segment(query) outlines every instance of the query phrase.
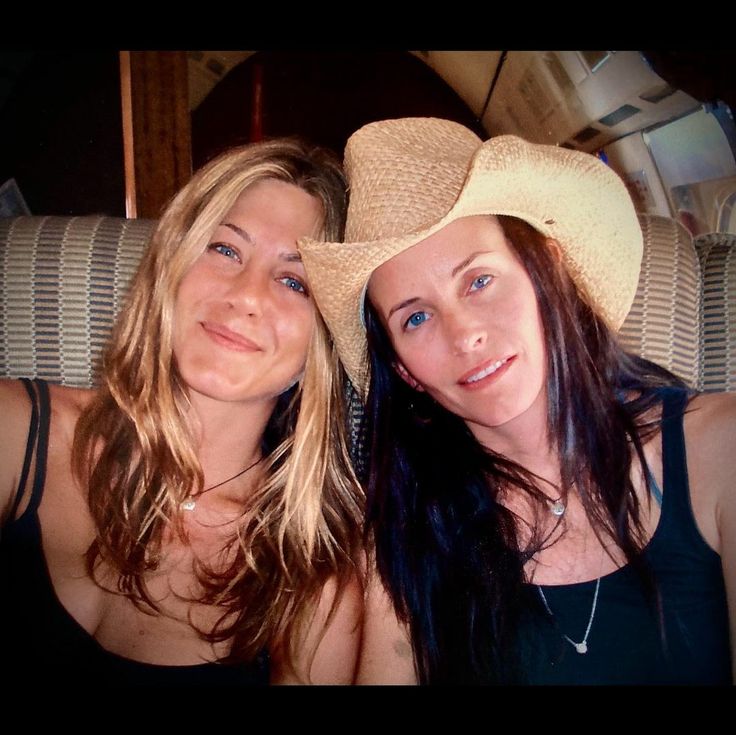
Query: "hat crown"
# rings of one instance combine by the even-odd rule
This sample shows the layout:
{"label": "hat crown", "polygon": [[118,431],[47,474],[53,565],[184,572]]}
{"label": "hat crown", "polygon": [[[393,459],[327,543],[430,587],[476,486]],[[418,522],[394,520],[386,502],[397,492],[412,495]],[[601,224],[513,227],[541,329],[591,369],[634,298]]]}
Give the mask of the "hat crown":
{"label": "hat crown", "polygon": [[346,146],[344,166],[350,183],[350,203],[345,238],[347,242],[392,238],[423,230],[446,214],[457,200],[468,174],[469,163],[482,143],[480,138],[459,123],[432,118],[415,118],[368,124],[352,135]]}

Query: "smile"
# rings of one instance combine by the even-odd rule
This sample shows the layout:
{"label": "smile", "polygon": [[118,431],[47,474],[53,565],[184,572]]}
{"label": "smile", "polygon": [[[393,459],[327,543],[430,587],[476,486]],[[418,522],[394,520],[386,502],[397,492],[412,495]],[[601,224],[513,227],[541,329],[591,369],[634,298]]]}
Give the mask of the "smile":
{"label": "smile", "polygon": [[200,322],[200,323],[205,332],[213,341],[227,349],[240,352],[247,352],[260,351],[261,347],[255,343],[238,333],[221,324],[205,321]]}
{"label": "smile", "polygon": [[509,363],[512,357],[507,357],[494,362],[462,379],[458,382],[462,384],[471,385],[477,383],[487,377],[494,374],[503,367]]}

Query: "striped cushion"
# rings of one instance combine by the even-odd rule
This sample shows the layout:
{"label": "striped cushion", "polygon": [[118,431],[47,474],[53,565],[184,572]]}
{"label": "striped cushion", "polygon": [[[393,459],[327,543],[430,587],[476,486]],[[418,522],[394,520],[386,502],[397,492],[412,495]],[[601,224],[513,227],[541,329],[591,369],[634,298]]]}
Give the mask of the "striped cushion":
{"label": "striped cushion", "polygon": [[42,377],[59,384],[88,387],[95,384],[99,357],[124,298],[130,281],[155,224],[153,220],[133,220],[104,216],[66,217],[49,216],[45,217],[20,217],[0,219],[0,377]]}
{"label": "striped cushion", "polygon": [[699,385],[699,354],[701,319],[699,307],[700,295],[700,266],[690,233],[679,223],[674,220],[656,215],[640,214],[639,219],[644,237],[644,249],[641,273],[634,303],[620,331],[621,338],[627,349],[670,370],[694,387]]}
{"label": "striped cushion", "polygon": [[709,233],[697,237],[694,242],[701,262],[703,277],[701,310],[703,325],[701,344],[701,391],[736,391],[736,233]]}

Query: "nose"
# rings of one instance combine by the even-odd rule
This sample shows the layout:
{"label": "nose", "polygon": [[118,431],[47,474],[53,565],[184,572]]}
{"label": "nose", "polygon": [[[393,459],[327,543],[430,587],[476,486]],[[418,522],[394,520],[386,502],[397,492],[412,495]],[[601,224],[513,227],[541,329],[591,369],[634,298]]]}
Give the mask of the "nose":
{"label": "nose", "polygon": [[446,320],[449,342],[454,353],[459,355],[471,352],[481,347],[486,343],[487,337],[487,332],[481,323],[470,314],[466,312],[461,312],[449,316]]}
{"label": "nose", "polygon": [[231,283],[227,291],[226,298],[230,308],[237,309],[247,316],[258,316],[262,315],[269,296],[269,280],[265,273],[260,272],[257,268],[246,266]]}

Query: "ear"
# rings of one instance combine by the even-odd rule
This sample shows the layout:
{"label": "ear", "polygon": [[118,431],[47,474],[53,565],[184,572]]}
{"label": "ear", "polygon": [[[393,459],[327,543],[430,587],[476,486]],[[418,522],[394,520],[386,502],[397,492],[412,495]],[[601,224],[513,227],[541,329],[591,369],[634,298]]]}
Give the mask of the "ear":
{"label": "ear", "polygon": [[546,238],[545,242],[558,264],[561,264],[563,261],[563,254],[562,249],[558,241],[552,238]]}
{"label": "ear", "polygon": [[419,383],[408,371],[402,363],[398,361],[396,361],[391,364],[399,376],[412,388],[420,392],[424,392],[424,388]]}

